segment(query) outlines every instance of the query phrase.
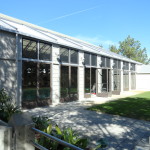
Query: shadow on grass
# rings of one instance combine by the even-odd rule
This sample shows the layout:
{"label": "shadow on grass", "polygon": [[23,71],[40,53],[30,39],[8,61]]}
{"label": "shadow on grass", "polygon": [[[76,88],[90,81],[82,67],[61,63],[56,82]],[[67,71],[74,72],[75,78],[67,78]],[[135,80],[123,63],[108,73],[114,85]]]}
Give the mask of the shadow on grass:
{"label": "shadow on grass", "polygon": [[87,110],[98,111],[105,113],[127,117],[138,119],[149,121],[150,121],[150,100],[149,98],[137,97],[127,97],[125,98],[124,98],[117,100],[105,103],[106,104],[95,105],[91,107],[87,108],[89,109]]}

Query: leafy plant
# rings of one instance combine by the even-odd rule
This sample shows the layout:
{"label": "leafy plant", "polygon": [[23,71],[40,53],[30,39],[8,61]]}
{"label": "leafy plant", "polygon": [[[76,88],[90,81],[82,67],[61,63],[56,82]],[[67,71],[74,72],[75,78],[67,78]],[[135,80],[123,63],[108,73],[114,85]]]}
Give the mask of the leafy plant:
{"label": "leafy plant", "polygon": [[[33,120],[36,124],[35,127],[50,135],[54,136],[60,139],[83,149],[87,149],[87,148],[89,145],[89,140],[86,138],[82,138],[74,131],[70,128],[60,129],[57,124],[52,124],[52,121],[47,118],[49,117],[42,117],[38,116],[40,117],[34,117]],[[47,148],[47,149],[54,150],[71,150],[71,149],[62,145],[55,141],[53,141],[41,135],[37,134],[36,137],[36,141],[41,145]],[[107,146],[104,140],[100,139],[97,144],[96,148],[95,148],[91,150],[96,150],[100,148],[103,148]],[[48,126],[45,128],[46,124]],[[43,124],[42,122],[43,120]]]}
{"label": "leafy plant", "polygon": [[7,92],[3,89],[1,89],[0,92],[0,119],[4,120],[2,121],[8,122],[8,121],[12,115],[16,113],[20,113],[21,112],[19,108],[20,107],[18,107],[11,103],[11,99],[12,100],[10,96],[8,96]]}

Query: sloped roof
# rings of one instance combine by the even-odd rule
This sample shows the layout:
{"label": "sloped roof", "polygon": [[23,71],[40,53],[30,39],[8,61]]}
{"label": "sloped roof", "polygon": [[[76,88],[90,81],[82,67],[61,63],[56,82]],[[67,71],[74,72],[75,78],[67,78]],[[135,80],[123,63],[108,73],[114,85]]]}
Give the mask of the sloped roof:
{"label": "sloped roof", "polygon": [[150,75],[150,65],[140,65],[137,70],[137,73],[145,73],[145,74],[149,73]]}
{"label": "sloped roof", "polygon": [[105,56],[130,62],[132,63],[141,64],[141,63],[135,61],[125,57],[109,51],[105,50],[100,47],[89,43],[72,37],[66,35],[50,30],[44,28],[36,25],[31,24],[27,22],[16,19],[2,14],[0,14],[0,29],[3,30],[8,30],[6,31],[17,33],[26,36],[39,39],[53,43],[66,46],[73,48],[74,48],[88,52],[89,52]]}

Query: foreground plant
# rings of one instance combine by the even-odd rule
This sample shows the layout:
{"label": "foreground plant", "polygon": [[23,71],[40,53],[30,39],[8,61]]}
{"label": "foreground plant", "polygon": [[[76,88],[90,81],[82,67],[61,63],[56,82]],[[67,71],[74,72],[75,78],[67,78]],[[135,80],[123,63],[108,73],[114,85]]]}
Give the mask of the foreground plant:
{"label": "foreground plant", "polygon": [[[42,117],[38,116],[40,117],[34,117],[33,120],[34,124],[35,122],[35,127],[50,135],[54,136],[60,139],[83,149],[96,150],[98,150],[100,148],[105,148],[107,146],[106,142],[102,139],[99,140],[97,145],[96,147],[92,149],[88,148],[89,144],[89,140],[87,138],[83,138],[81,137],[74,131],[70,128],[61,129],[49,119],[47,118],[49,117]],[[62,145],[57,142],[51,140],[39,134],[37,134],[36,137],[36,142],[50,150],[71,150],[71,149]],[[45,129],[44,127],[47,125],[47,126]]]}
{"label": "foreground plant", "polygon": [[6,122],[8,122],[12,115],[16,113],[20,113],[21,112],[19,108],[20,107],[18,107],[13,104],[12,103],[12,98],[9,96],[8,96],[7,92],[3,89],[1,89],[0,92],[0,119]]}

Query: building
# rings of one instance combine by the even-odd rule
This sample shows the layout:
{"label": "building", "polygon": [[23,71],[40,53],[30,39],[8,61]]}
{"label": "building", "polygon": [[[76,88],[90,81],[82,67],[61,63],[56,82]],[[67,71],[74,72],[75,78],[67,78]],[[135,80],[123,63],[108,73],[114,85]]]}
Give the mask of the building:
{"label": "building", "polygon": [[107,51],[106,51],[99,47],[77,39],[25,22],[11,17],[0,14],[0,88],[5,88],[12,97],[16,105],[29,108],[46,105],[53,103],[66,102],[76,100],[82,101],[85,98],[96,96],[100,97],[109,96],[113,94],[121,94],[122,92],[136,89],[136,66],[142,64],[117,54]]}
{"label": "building", "polygon": [[137,78],[136,88],[139,90],[150,91],[150,84],[149,86],[150,80],[150,65],[138,65],[137,68],[136,78]]}

